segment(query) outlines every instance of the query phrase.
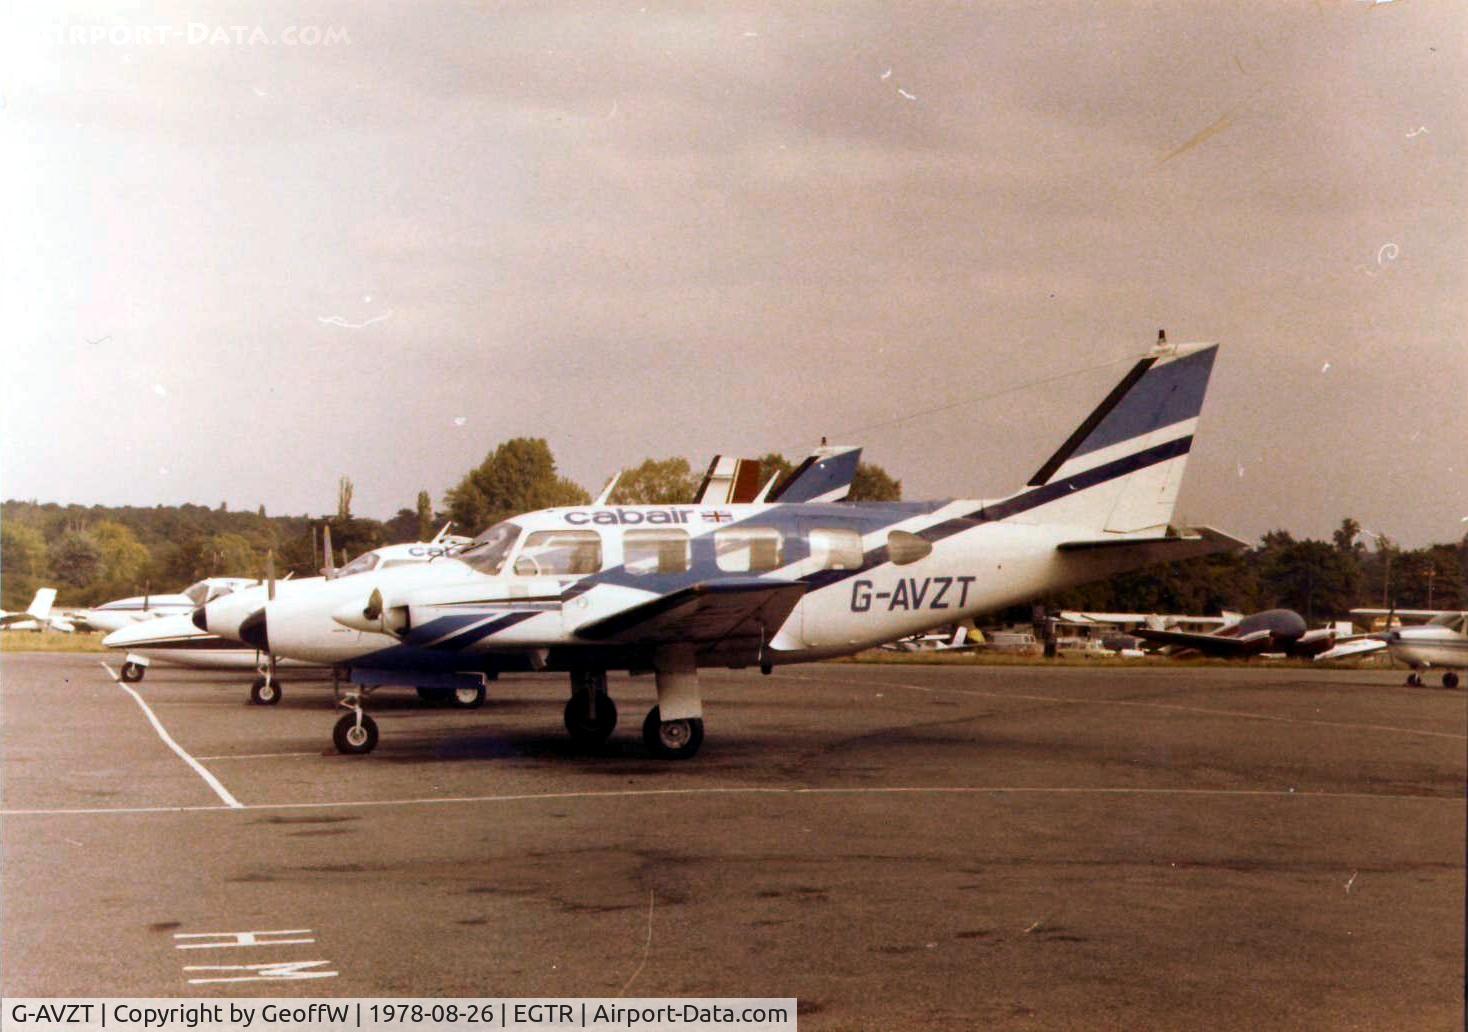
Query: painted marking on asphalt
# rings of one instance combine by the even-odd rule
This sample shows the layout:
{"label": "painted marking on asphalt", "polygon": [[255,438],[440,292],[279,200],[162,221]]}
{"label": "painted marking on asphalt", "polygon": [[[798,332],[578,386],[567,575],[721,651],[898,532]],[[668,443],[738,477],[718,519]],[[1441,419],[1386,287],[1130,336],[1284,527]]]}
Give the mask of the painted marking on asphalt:
{"label": "painted marking on asphalt", "polygon": [[203,813],[291,811],[529,802],[560,802],[578,800],[635,799],[761,795],[766,796],[807,797],[849,795],[946,795],[950,796],[1017,795],[1175,796],[1230,798],[1303,799],[1360,801],[1411,801],[1449,803],[1461,809],[1463,797],[1388,793],[1340,792],[1285,789],[1229,789],[1067,786],[945,786],[784,787],[738,786],[721,788],[622,790],[361,800],[250,804],[231,807],[212,805],[195,806],[0,810],[3,817]]}
{"label": "painted marking on asphalt", "polygon": [[[857,683],[861,686],[896,688],[925,693],[1037,701],[1073,705],[1107,705],[1165,710],[1226,717],[1284,723],[1391,732],[1468,742],[1468,736],[1451,733],[1384,725],[1317,720],[1166,703],[1098,698],[1061,697],[1038,694],[996,692],[973,689],[940,688],[897,682],[862,679]],[[780,678],[831,685],[829,679],[790,674],[779,674]],[[839,687],[850,688],[853,684],[844,682]]]}
{"label": "painted marking on asphalt", "polygon": [[285,930],[266,930],[235,932],[175,933],[173,939],[208,939],[216,941],[193,943],[175,943],[175,950],[251,947],[315,943],[315,938],[261,938],[266,937],[312,934],[312,929],[289,929]]}
{"label": "painted marking on asphalt", "polygon": [[278,752],[247,754],[224,754],[195,757],[200,761],[250,760],[255,759],[302,757],[321,757],[328,754],[319,749],[315,751]]}
{"label": "painted marking on asphalt", "polygon": [[336,977],[337,971],[308,971],[307,969],[323,966],[331,962],[324,960],[311,961],[271,962],[259,964],[225,965],[188,965],[182,969],[187,972],[250,972],[248,974],[213,977],[197,977],[188,979],[188,984],[194,985],[216,983],[255,981],[297,980]]}
{"label": "painted marking on asphalt", "polygon": [[148,705],[138,693],[120,679],[117,673],[103,661],[99,663],[118,686],[132,696],[164,743],[199,775],[229,809],[241,809],[245,807],[218,780],[214,775],[179,745],[169,734]]}

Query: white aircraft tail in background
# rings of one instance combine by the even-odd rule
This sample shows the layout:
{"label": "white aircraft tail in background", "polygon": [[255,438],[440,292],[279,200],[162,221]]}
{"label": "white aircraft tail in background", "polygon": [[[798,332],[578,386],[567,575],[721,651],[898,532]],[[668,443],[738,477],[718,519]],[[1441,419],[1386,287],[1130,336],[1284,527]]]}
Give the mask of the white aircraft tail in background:
{"label": "white aircraft tail in background", "polygon": [[7,612],[0,613],[0,630],[26,630],[38,632],[48,630],[70,633],[74,630],[74,625],[61,615],[52,615],[52,609],[57,593],[55,588],[41,588],[36,593],[26,611],[13,613]]}

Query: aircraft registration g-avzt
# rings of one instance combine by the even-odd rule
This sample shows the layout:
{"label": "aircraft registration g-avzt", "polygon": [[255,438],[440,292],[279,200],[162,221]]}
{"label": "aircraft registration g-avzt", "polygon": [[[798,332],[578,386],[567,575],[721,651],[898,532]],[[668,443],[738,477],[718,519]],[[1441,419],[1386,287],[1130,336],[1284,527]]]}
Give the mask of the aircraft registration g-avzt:
{"label": "aircraft registration g-avzt", "polygon": [[642,725],[645,744],[658,757],[693,756],[704,738],[698,668],[782,665],[840,656],[1144,565],[1240,547],[1243,543],[1211,529],[1180,531],[1170,523],[1218,346],[1158,342],[1021,490],[1000,499],[891,503],[772,502],[759,504],[561,507],[519,516],[491,527],[454,557],[381,575],[373,585],[330,582],[319,590],[274,599],[240,628],[245,640],[275,655],[333,665],[352,682],[333,739],[342,753],[370,752],[379,737],[361,697],[375,685],[445,683],[513,670],[569,671],[572,693],[563,713],[568,732],[581,744],[601,743],[613,732],[618,712],[605,687],[608,669],[655,674],[658,701]]}

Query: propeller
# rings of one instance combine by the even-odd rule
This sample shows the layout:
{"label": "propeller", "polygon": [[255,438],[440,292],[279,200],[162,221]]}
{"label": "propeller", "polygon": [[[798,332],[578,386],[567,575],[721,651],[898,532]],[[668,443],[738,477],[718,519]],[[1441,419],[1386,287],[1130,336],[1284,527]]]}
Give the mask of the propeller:
{"label": "propeller", "polygon": [[383,611],[383,598],[380,589],[374,588],[363,611],[363,615],[365,619],[372,621],[378,620],[381,616]]}
{"label": "propeller", "polygon": [[276,576],[273,549],[267,550],[266,563],[267,587],[267,599],[272,602],[275,599],[276,591]]}

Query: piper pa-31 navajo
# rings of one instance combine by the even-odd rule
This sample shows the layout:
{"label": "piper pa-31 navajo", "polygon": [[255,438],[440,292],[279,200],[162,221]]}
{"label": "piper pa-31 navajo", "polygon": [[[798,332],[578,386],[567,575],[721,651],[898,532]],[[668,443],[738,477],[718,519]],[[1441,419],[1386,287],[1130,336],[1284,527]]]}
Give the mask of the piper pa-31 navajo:
{"label": "piper pa-31 navajo", "polygon": [[[326,583],[357,577],[348,587],[363,595],[377,587],[377,577],[388,576],[401,586],[403,566],[420,566],[449,557],[471,542],[471,538],[448,535],[446,524],[430,542],[387,546],[367,552],[337,570],[333,565],[329,524],[323,534],[325,562],[321,577],[276,582],[273,576],[248,588],[222,595],[193,611],[189,617],[152,621],[143,627],[126,627],[103,640],[106,647],[129,650],[121,672],[123,680],[140,681],[151,658],[199,668],[258,669],[260,673],[250,688],[250,702],[263,705],[278,704],[282,693],[274,672],[278,661],[293,665],[320,665],[316,662],[266,654],[243,638],[242,628],[269,600],[321,591]],[[824,443],[791,472],[760,485],[761,462],[716,454],[693,498],[694,506],[750,502],[766,496],[791,501],[844,499],[858,470],[860,447],[828,447]],[[436,681],[429,674],[415,681],[399,679],[395,683],[415,687],[426,702],[447,702],[460,708],[478,708],[486,696],[483,676]],[[430,570],[423,569],[408,578],[414,583],[454,582],[473,573],[448,561]],[[325,633],[355,637],[351,631],[324,618]],[[605,504],[620,478],[612,478],[595,504]],[[336,598],[342,589],[335,585],[326,587],[324,597]]]}
{"label": "piper pa-31 navajo", "polygon": [[608,669],[655,674],[657,701],[642,726],[649,752],[664,758],[692,757],[704,739],[699,667],[775,666],[844,655],[1143,565],[1242,547],[1242,543],[1211,529],[1180,531],[1170,523],[1218,346],[1167,344],[1162,339],[1135,366],[1020,491],[999,499],[893,503],[771,502],[727,505],[583,506],[546,509],[498,523],[450,559],[382,575],[373,586],[340,582],[270,601],[240,629],[245,641],[276,655],[332,665],[351,682],[333,740],[344,753],[368,753],[379,739],[376,725],[362,709],[362,696],[378,684],[443,684],[515,670],[568,671],[572,690],[563,715],[569,734],[582,745],[602,743],[616,727],[617,710],[605,687]]}

